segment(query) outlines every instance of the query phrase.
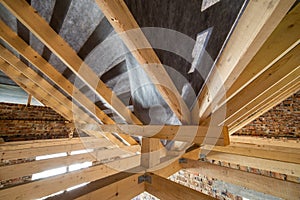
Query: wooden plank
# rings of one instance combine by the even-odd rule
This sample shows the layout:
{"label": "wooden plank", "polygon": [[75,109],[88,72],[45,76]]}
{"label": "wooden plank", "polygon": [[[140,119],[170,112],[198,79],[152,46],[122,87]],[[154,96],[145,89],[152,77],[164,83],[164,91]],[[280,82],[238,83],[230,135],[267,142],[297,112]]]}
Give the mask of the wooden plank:
{"label": "wooden plank", "polygon": [[199,161],[188,160],[187,163],[182,163],[182,166],[190,171],[194,172],[226,182],[244,187],[253,190],[264,193],[273,195],[285,199],[300,199],[300,184],[268,177],[246,172],[234,169],[223,167],[208,163]]}
{"label": "wooden plank", "polygon": [[[55,158],[40,160],[12,165],[8,165],[0,167],[0,180],[6,180],[21,177],[48,170],[61,167],[68,166],[74,164],[86,162],[102,161],[107,159],[116,157],[122,155],[124,156],[125,153],[131,156],[135,154],[129,151],[132,150],[137,149],[133,146],[122,148],[112,148],[101,150],[97,150],[98,146],[98,142],[93,152],[74,155],[71,155]],[[102,143],[102,147],[104,146]],[[130,148],[130,150],[127,149]]]}
{"label": "wooden plank", "polygon": [[300,155],[297,151],[293,153],[289,152],[289,153],[276,150],[269,150],[271,149],[266,150],[261,148],[253,148],[238,146],[234,146],[230,145],[225,147],[208,145],[206,145],[201,148],[204,150],[211,150],[215,152],[229,153],[231,154],[247,156],[251,157],[262,158],[271,160],[275,160],[285,162],[300,164]]}
{"label": "wooden plank", "polygon": [[83,124],[78,126],[83,130],[88,129],[99,129],[99,131],[113,132],[117,132],[131,135],[163,139],[169,140],[182,141],[200,144],[204,142],[207,144],[225,145],[229,145],[229,139],[228,132],[226,127],[213,127],[201,126],[167,125],[146,125],[148,126],[123,124],[113,125],[99,125],[97,127]]}
{"label": "wooden plank", "polygon": [[177,160],[173,162],[167,166],[157,170],[153,171],[153,173],[161,177],[166,178],[167,178],[172,175],[179,171],[182,168],[178,160]]}
{"label": "wooden plank", "polygon": [[96,2],[106,17],[125,44],[129,50],[154,84],[155,84],[156,88],[170,108],[175,114],[179,120],[185,124],[189,124],[190,120],[190,112],[173,82],[164,68],[160,61],[158,57],[152,48],[150,44],[141,30],[136,21],[123,0],[113,0],[109,1],[101,0],[96,0]]}
{"label": "wooden plank", "polygon": [[220,100],[224,98],[225,92],[230,87],[254,56],[284,16],[295,1],[293,0],[275,0],[277,1],[269,0],[264,0],[262,1],[249,1],[249,2],[243,14],[239,20],[226,46],[209,77],[206,85],[198,97],[198,102],[193,109],[192,114],[193,123],[198,125],[200,117],[200,121],[206,119],[215,108]]}
{"label": "wooden plank", "polygon": [[283,87],[267,97],[265,99],[267,102],[255,109],[251,115],[247,115],[234,122],[234,123],[229,126],[229,133],[232,134],[260,116],[266,112],[289,97],[293,94],[300,90],[300,77],[289,83],[284,87],[283,85]]}
{"label": "wooden plank", "polygon": [[24,184],[9,188],[1,190],[0,195],[0,199],[35,199],[43,197],[49,195],[76,185],[82,184],[83,183],[97,180],[117,173],[121,170],[125,170],[130,169],[139,165],[140,156],[134,156],[125,159],[113,161],[108,165],[106,164],[93,166],[88,168],[67,173],[60,175],[49,177],[50,178],[41,179]]}
{"label": "wooden plank", "polygon": [[300,4],[299,4],[294,8],[286,15],[263,45],[258,52],[233,84],[226,93],[226,102],[230,99],[241,90],[270,67],[284,56],[288,52],[296,46],[300,41],[299,37],[300,21]]}
{"label": "wooden plank", "polygon": [[74,144],[66,144],[62,145],[48,146],[32,148],[9,150],[0,151],[0,158],[3,160],[9,160],[23,158],[30,158],[43,155],[55,154],[56,153],[68,152],[76,150],[84,150],[87,148],[97,148],[111,146],[114,144],[104,138],[99,138],[99,139],[89,142],[80,143]]}
{"label": "wooden plank", "polygon": [[141,153],[141,166],[142,166],[148,169],[149,168],[151,168],[160,163],[160,152],[161,146],[160,139],[155,138],[149,139],[151,138],[142,138]]}
{"label": "wooden plank", "polygon": [[[138,184],[138,177],[142,174],[131,174],[124,178],[124,173],[120,173],[116,175],[118,176],[113,176],[100,181],[97,183],[99,188],[96,190],[91,192],[74,199],[83,200],[101,199],[106,200],[117,200],[130,199],[144,192],[144,183]],[[67,199],[71,199],[69,198],[64,198]]]}
{"label": "wooden plank", "polygon": [[95,138],[91,137],[82,137],[80,138],[75,138],[51,139],[39,140],[21,141],[11,142],[1,143],[0,146],[0,150],[4,151],[5,150],[15,150],[19,149],[32,148],[50,146],[62,145],[71,144],[76,144],[84,142],[82,141],[87,141],[85,142],[96,140]]}
{"label": "wooden plank", "polygon": [[42,17],[38,15],[30,5],[25,1],[19,1],[1,0],[2,5],[3,5],[16,16],[18,20],[22,22],[26,27],[60,59],[66,66],[70,68],[74,74],[80,78],[92,91],[102,99],[103,99],[121,116],[129,123],[140,124],[142,123],[136,117],[121,101],[114,92],[105,85],[93,71],[90,67],[86,65],[73,49],[56,33]]}
{"label": "wooden plank", "polygon": [[284,139],[286,140],[281,139],[269,138],[258,137],[246,136],[230,136],[230,139],[233,144],[238,143],[252,144],[256,145],[265,146],[265,145],[270,146],[268,145],[274,146],[290,148],[300,148],[300,141],[294,140],[290,140]]}
{"label": "wooden plank", "polygon": [[217,115],[226,107],[226,119],[219,123],[228,125],[238,119],[244,115],[252,115],[251,111],[267,97],[275,92],[279,90],[287,84],[299,78],[300,70],[300,45],[298,45],[289,52],[271,67],[263,73],[256,79],[247,86],[237,94],[218,110],[213,113]]}
{"label": "wooden plank", "polygon": [[212,197],[182,185],[165,178],[159,176],[154,174],[149,174],[151,177],[151,183],[145,182],[145,190],[149,193],[161,199],[168,200],[178,199],[179,200],[184,200],[188,199],[195,200],[201,199],[208,200],[216,199]]}
{"label": "wooden plank", "polygon": [[55,99],[50,95],[43,90],[18,71],[13,69],[9,64],[5,62],[1,59],[0,69],[15,82],[27,92],[35,96],[37,99],[39,101],[45,105],[49,106],[51,108],[61,115],[67,120],[72,121],[73,119],[73,115],[71,111],[63,108],[65,107],[61,104]]}
{"label": "wooden plank", "polygon": [[227,153],[223,153],[215,152],[212,151],[205,157],[209,160],[221,161],[226,162],[233,164],[237,164],[237,165],[250,167],[258,169],[270,171],[288,175],[290,176],[299,177],[300,175],[300,166],[299,164],[289,163],[284,162],[265,159],[246,156],[236,155]]}
{"label": "wooden plank", "polygon": [[[97,106],[89,99],[68,80],[49,63],[25,42],[19,37],[6,25],[0,20],[0,37],[8,44],[31,63],[51,80],[65,92],[75,100],[87,110],[95,117],[105,124],[115,124],[115,122],[110,118]],[[122,135],[121,133],[121,137],[127,142],[132,145],[138,144],[135,140],[127,135]],[[19,68],[20,71],[24,71],[24,68]],[[5,57],[4,59],[7,59],[7,54]]]}

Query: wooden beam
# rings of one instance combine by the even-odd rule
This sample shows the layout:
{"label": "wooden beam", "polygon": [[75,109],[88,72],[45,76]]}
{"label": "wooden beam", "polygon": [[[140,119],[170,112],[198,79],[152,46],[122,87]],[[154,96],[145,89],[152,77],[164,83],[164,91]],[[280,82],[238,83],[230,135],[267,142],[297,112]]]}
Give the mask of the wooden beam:
{"label": "wooden beam", "polygon": [[25,76],[18,71],[12,68],[10,64],[7,63],[1,59],[0,69],[11,79],[15,82],[27,92],[33,95],[42,103],[50,107],[65,118],[66,120],[73,121],[73,114],[70,110],[66,110],[62,104],[55,99],[49,94],[47,93],[38,86],[31,81]]}
{"label": "wooden beam", "polygon": [[218,146],[206,145],[202,147],[203,150],[210,151],[218,152],[227,153],[238,155],[267,159],[271,160],[275,160],[285,162],[300,164],[300,153],[296,151],[294,153],[290,152],[288,153],[284,151],[280,151],[280,149],[276,150],[274,150],[275,148],[272,150],[268,149],[264,149],[259,147],[253,148],[255,147],[251,147],[235,146],[231,145],[224,147]]}
{"label": "wooden beam", "polygon": [[66,66],[70,68],[74,74],[80,78],[92,91],[102,99],[103,99],[122,117],[129,123],[140,124],[142,123],[136,117],[121,101],[114,92],[105,85],[93,71],[90,67],[86,65],[73,49],[69,46],[67,42],[62,39],[49,25],[26,1],[19,1],[1,0],[2,5],[3,5],[16,16],[19,21],[23,23],[26,27],[60,59]]}
{"label": "wooden beam", "polygon": [[[40,172],[56,168],[67,166],[74,164],[80,163],[87,162],[101,161],[116,157],[126,153],[127,154],[132,156],[135,154],[127,150],[130,148],[129,150],[136,150],[138,145],[128,147],[118,148],[112,148],[101,150],[96,150],[102,146],[97,145],[93,147],[96,149],[92,152],[85,153],[74,155],[69,155],[61,157],[53,158],[22,163],[14,165],[7,165],[0,167],[0,180],[7,180],[11,179],[31,175]],[[90,144],[86,144],[88,149]],[[105,146],[101,143],[103,148]],[[57,147],[60,148],[60,146]]]}
{"label": "wooden beam", "polygon": [[277,1],[269,0],[264,0],[262,1],[250,1],[238,22],[231,36],[214,69],[208,78],[206,85],[199,96],[198,101],[193,109],[192,114],[193,123],[197,124],[201,121],[207,118],[217,105],[218,107],[218,102],[223,99],[226,92],[258,51],[263,44],[293,4],[295,0],[275,0]]}
{"label": "wooden beam", "polygon": [[187,168],[189,171],[194,172],[210,177],[214,178],[218,180],[237,185],[253,190],[264,193],[269,194],[285,199],[300,199],[300,184],[268,177],[246,172],[234,169],[218,166],[217,165],[199,161],[188,160],[187,163],[182,163],[183,168]]}
{"label": "wooden beam", "polygon": [[84,150],[88,147],[89,148],[98,148],[102,147],[113,146],[113,143],[104,138],[99,138],[99,139],[91,141],[80,143],[59,145],[51,146],[47,146],[32,148],[21,149],[11,150],[1,150],[0,157],[3,160],[10,160],[22,158],[30,158],[43,155],[55,154],[56,153],[68,152],[78,150]]}
{"label": "wooden beam", "polygon": [[32,95],[30,94],[28,94],[27,104],[25,105],[30,106],[32,98]]}
{"label": "wooden beam", "polygon": [[195,200],[201,199],[205,200],[209,200],[216,199],[212,197],[182,185],[165,178],[159,176],[154,174],[148,174],[151,178],[151,183],[145,182],[145,190],[149,193],[161,199],[168,200],[178,199],[179,200],[184,200],[188,199]]}
{"label": "wooden beam", "polygon": [[1,190],[0,195],[0,199],[34,199],[43,197],[71,187],[77,185],[87,182],[94,181],[117,173],[121,170],[125,170],[130,169],[139,165],[140,156],[134,156],[127,158],[123,159],[114,161],[108,164],[98,165],[83,169],[63,174],[50,177],[49,178],[41,179],[24,184],[9,188]]}
{"label": "wooden beam", "polygon": [[[93,191],[74,199],[81,200],[90,200],[94,199],[113,200],[118,200],[131,199],[136,196],[144,192],[144,184],[142,183],[138,184],[138,177],[142,175],[140,174],[133,174],[119,173],[114,176],[108,177],[102,180],[100,180],[95,184],[93,184],[98,186],[98,188],[94,191]],[[69,198],[58,198],[61,199],[71,199]]]}
{"label": "wooden beam", "polygon": [[233,144],[240,143],[246,144],[250,144],[262,146],[273,146],[291,148],[300,148],[300,142],[296,140],[279,139],[271,138],[254,137],[250,136],[232,136],[234,135],[230,136],[230,139]]}
{"label": "wooden beam", "polygon": [[280,174],[285,174],[289,176],[299,177],[300,175],[300,165],[298,164],[284,162],[265,159],[246,156],[236,155],[228,153],[223,153],[215,152],[211,151],[206,157],[207,160],[212,160],[225,162],[242,166],[245,166],[268,171],[282,173]]}
{"label": "wooden beam", "polygon": [[[0,20],[0,37],[8,44],[13,48],[21,55],[25,58],[44,74],[58,86],[87,110],[95,117],[105,124],[115,124],[115,122],[110,118],[97,106],[89,99],[78,89],[68,80],[49,63],[42,57],[24,41],[19,37],[6,25]],[[131,145],[138,144],[135,140],[127,135],[123,135],[119,135]],[[6,52],[6,55],[3,55],[2,58],[8,61],[8,58],[14,57],[13,55]],[[18,68],[21,72],[25,71],[25,68]]]}
{"label": "wooden beam", "polygon": [[204,142],[207,144],[225,145],[229,145],[229,139],[228,132],[226,127],[210,127],[202,126],[166,125],[149,125],[145,126],[139,125],[129,125],[125,124],[111,125],[101,125],[94,127],[87,125],[83,124],[78,126],[83,130],[87,129],[91,129],[95,128],[99,131],[112,132],[118,132],[131,135],[162,139],[180,141],[201,144]]}
{"label": "wooden beam", "polygon": [[300,14],[300,4],[299,4],[289,12],[283,19],[275,29],[251,61],[233,84],[226,93],[226,101],[230,100],[232,97],[244,88],[275,63],[279,60],[292,49],[299,44]]}
{"label": "wooden beam", "polygon": [[141,153],[141,166],[147,168],[151,168],[160,163],[160,152],[161,146],[160,139],[152,138],[153,139],[147,138],[142,138]]}
{"label": "wooden beam", "polygon": [[252,82],[248,85],[231,99],[221,108],[213,113],[217,115],[224,109],[226,109],[226,119],[219,123],[228,125],[233,123],[240,118],[246,115],[248,116],[252,114],[256,107],[264,102],[266,98],[287,85],[288,83],[299,80],[300,68],[300,45],[298,45],[294,48],[268,69]]}
{"label": "wooden beam", "polygon": [[174,174],[180,170],[181,170],[182,166],[180,164],[178,160],[177,160],[173,162],[167,166],[162,168],[155,171],[153,171],[153,173],[159,176],[164,178],[168,178],[170,176]]}
{"label": "wooden beam", "polygon": [[96,2],[106,17],[125,44],[129,50],[154,84],[155,84],[156,88],[170,108],[175,114],[179,120],[185,124],[189,124],[190,120],[190,112],[173,82],[164,68],[155,52],[154,51],[131,13],[123,0],[113,0],[109,1],[101,0],[96,0]]}
{"label": "wooden beam", "polygon": [[1,143],[0,146],[0,150],[4,151],[7,150],[15,150],[19,149],[32,148],[50,146],[62,145],[71,144],[75,144],[82,143],[82,141],[89,141],[96,140],[95,138],[89,137],[83,137],[81,138],[76,138],[68,139],[70,138],[64,139],[55,139],[37,140],[23,141],[9,142]]}
{"label": "wooden beam", "polygon": [[234,133],[243,127],[263,114],[292,95],[293,94],[300,90],[300,78],[298,78],[288,83],[280,89],[275,92],[269,96],[265,98],[265,103],[259,106],[253,111],[251,115],[246,115],[242,117],[238,120],[231,124],[229,128],[229,133],[232,134]]}

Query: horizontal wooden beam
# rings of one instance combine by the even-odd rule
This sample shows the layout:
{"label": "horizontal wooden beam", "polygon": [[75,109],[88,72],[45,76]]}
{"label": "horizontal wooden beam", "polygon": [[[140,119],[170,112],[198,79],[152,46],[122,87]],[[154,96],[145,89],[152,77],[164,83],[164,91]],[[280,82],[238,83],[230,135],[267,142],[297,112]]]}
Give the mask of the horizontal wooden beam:
{"label": "horizontal wooden beam", "polygon": [[226,127],[211,127],[201,126],[167,125],[144,125],[146,126],[138,125],[129,125],[125,124],[111,125],[103,125],[95,126],[82,124],[82,125],[77,126],[83,130],[88,129],[96,129],[97,131],[112,132],[122,133],[136,136],[140,136],[152,138],[156,138],[169,140],[182,141],[201,144],[203,143],[221,145],[229,145],[229,138],[228,133]]}
{"label": "horizontal wooden beam", "polygon": [[36,140],[23,141],[9,142],[1,143],[0,146],[0,150],[4,151],[5,150],[13,150],[29,148],[33,148],[49,146],[63,145],[70,144],[75,144],[82,143],[82,141],[89,141],[96,140],[95,138],[91,137],[84,137],[83,139],[79,138],[72,138],[54,139]]}
{"label": "horizontal wooden beam", "polygon": [[206,159],[209,160],[213,160],[218,161],[225,162],[242,166],[252,167],[253,168],[270,171],[272,172],[276,172],[290,176],[296,177],[300,177],[300,165],[298,164],[290,163],[279,161],[265,159],[246,156],[238,155],[227,153],[223,153],[211,151],[206,155]]}
{"label": "horizontal wooden beam", "polygon": [[64,190],[73,186],[78,185],[83,183],[97,180],[114,174],[119,173],[119,170],[124,171],[139,166],[140,156],[133,156],[123,159],[114,161],[110,163],[105,164],[97,165],[87,168],[63,174],[50,177],[49,178],[41,179],[13,187],[1,190],[0,195],[0,199],[35,199],[39,198]]}
{"label": "horizontal wooden beam", "polygon": [[206,145],[200,148],[204,149],[202,150],[218,152],[227,153],[238,155],[247,156],[251,157],[262,158],[270,160],[275,160],[284,162],[300,164],[300,152],[294,151],[296,152],[289,152],[279,151],[282,149],[277,149],[277,151],[274,147],[272,151],[269,147],[269,149],[265,149],[257,147],[256,148],[252,147],[247,147],[230,145],[225,147],[208,145]]}
{"label": "horizontal wooden beam", "polygon": [[251,173],[229,168],[223,167],[217,165],[204,162],[191,160],[187,160],[187,162],[182,164],[183,168],[185,168],[192,172],[194,172],[210,177],[214,178],[218,180],[233,184],[247,188],[253,190],[264,193],[269,194],[285,199],[300,199],[300,192],[299,188],[300,186],[298,183],[294,183],[273,178],[259,175]]}
{"label": "horizontal wooden beam", "polygon": [[246,136],[236,136],[232,135],[231,134],[230,139],[233,144],[239,143],[246,144],[250,144],[262,146],[274,146],[290,148],[300,148],[300,142],[296,140],[281,139],[269,138],[258,137]]}
{"label": "horizontal wooden beam", "polygon": [[123,0],[112,0],[108,1],[102,0],[96,0],[96,2],[99,6],[103,13],[119,35],[129,50],[154,84],[156,88],[170,108],[175,114],[179,120],[185,124],[189,124],[190,120],[190,112],[177,89],[172,80],[169,76],[164,67],[161,63],[158,57],[154,51],[131,13],[126,4]]}
{"label": "horizontal wooden beam", "polygon": [[[98,187],[97,189],[79,197],[74,199],[81,200],[90,200],[95,199],[112,200],[116,200],[131,199],[136,196],[144,192],[144,183],[138,183],[138,177],[142,175],[140,174],[134,174],[120,173],[113,176],[97,181],[97,183],[91,184],[96,185],[93,187]],[[69,198],[58,198],[61,199],[71,199]]]}
{"label": "horizontal wooden beam", "polygon": [[293,0],[275,0],[277,1],[269,0],[265,0],[263,1],[250,1],[247,6],[244,12],[240,18],[214,69],[207,80],[207,86],[204,88],[199,96],[198,101],[192,111],[193,121],[196,125],[200,121],[205,120],[218,105],[219,101],[225,98],[225,94],[257,52],[288,11],[295,1]]}
{"label": "horizontal wooden beam", "polygon": [[65,144],[61,145],[47,146],[32,148],[21,149],[11,150],[1,150],[0,157],[3,160],[10,160],[22,158],[30,158],[43,155],[56,154],[56,153],[69,152],[77,150],[84,150],[88,147],[89,148],[97,148],[104,147],[113,146],[113,143],[104,138],[100,138],[98,139],[93,141],[89,141],[81,143],[73,144]]}
{"label": "horizontal wooden beam", "polygon": [[112,90],[107,87],[93,71],[89,66],[87,66],[84,62],[70,46],[67,42],[62,39],[49,25],[26,1],[19,1],[1,0],[1,3],[23,24],[43,43],[78,77],[97,95],[111,105],[113,109],[129,123],[142,124],[131,111],[126,107]]}
{"label": "horizontal wooden beam", "polygon": [[179,200],[184,200],[188,199],[195,200],[201,199],[205,200],[209,200],[216,199],[212,197],[207,195],[200,192],[184,186],[180,184],[154,174],[148,174],[151,178],[151,183],[145,182],[145,190],[149,193],[161,199],[168,200],[178,199]]}
{"label": "horizontal wooden beam", "polygon": [[[51,80],[65,92],[75,100],[96,118],[100,120],[103,124],[115,124],[115,122],[110,118],[97,106],[89,99],[77,88],[59,72],[49,63],[32,48],[15,33],[2,21],[0,21],[0,38],[3,40],[31,63],[40,71],[45,75]],[[7,61],[7,62],[12,61],[14,56],[6,50],[6,51],[1,47],[3,51],[1,57]],[[121,137],[127,142],[132,145],[138,144],[135,140],[127,135],[122,135],[121,133]],[[23,66],[18,65],[14,65],[20,72],[25,73],[27,69]]]}
{"label": "horizontal wooden beam", "polygon": [[[12,165],[7,165],[0,167],[0,180],[9,180],[9,179],[21,177],[56,168],[67,166],[74,164],[86,162],[102,161],[117,157],[121,155],[133,156],[135,153],[130,152],[134,150],[138,151],[139,150],[135,147],[139,145],[117,148],[118,147],[106,149],[100,150],[96,149],[102,147],[97,145],[94,151],[75,155],[69,155],[61,157],[47,159],[39,160]],[[88,149],[90,144],[86,144]]]}

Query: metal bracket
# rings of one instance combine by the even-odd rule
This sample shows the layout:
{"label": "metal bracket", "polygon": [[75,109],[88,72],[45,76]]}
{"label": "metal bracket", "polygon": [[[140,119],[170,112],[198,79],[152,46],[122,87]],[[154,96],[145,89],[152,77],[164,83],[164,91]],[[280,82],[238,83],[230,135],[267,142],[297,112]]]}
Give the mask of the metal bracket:
{"label": "metal bracket", "polygon": [[205,161],[206,157],[206,154],[200,154],[199,157],[200,160]]}
{"label": "metal bracket", "polygon": [[152,181],[151,176],[146,174],[139,176],[138,179],[138,184],[145,182],[150,183],[151,185]]}
{"label": "metal bracket", "polygon": [[183,158],[179,158],[178,162],[179,160],[179,164],[186,163],[187,163],[187,159]]}

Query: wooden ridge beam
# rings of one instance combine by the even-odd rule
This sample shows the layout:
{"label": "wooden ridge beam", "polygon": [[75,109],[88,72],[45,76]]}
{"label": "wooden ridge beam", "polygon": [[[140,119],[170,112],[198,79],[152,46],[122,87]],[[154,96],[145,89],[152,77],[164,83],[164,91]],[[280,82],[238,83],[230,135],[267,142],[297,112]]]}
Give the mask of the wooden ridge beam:
{"label": "wooden ridge beam", "polygon": [[[105,124],[115,124],[115,122],[110,118],[97,106],[89,99],[78,89],[68,80],[49,63],[25,42],[19,37],[6,25],[5,25],[3,21],[0,21],[0,37],[8,44],[31,63],[39,70],[51,80],[65,92],[74,99],[87,110],[95,117]],[[127,135],[121,135],[122,138],[131,145],[138,144],[135,140]],[[6,55],[2,55],[1,58],[8,60],[8,58],[15,57],[7,52],[6,51]],[[25,67],[21,68],[17,68],[22,72],[25,71]]]}
{"label": "wooden ridge beam", "polygon": [[35,12],[33,8],[25,1],[19,1],[1,0],[2,5],[6,7],[25,26],[43,43],[77,76],[97,95],[102,99],[103,99],[122,117],[129,123],[140,124],[142,123],[136,117],[121,101],[113,91],[106,86],[92,70],[89,66],[87,66],[81,58],[77,54],[49,25],[39,14]]}
{"label": "wooden ridge beam", "polygon": [[197,102],[193,109],[192,114],[193,123],[197,124],[208,117],[218,104],[219,100],[224,100],[226,91],[229,89],[257,52],[288,11],[295,1],[293,0],[275,0],[277,1],[269,0],[262,1],[250,1],[247,6],[243,14],[239,20],[231,36],[214,69],[208,78],[206,85],[200,94]]}
{"label": "wooden ridge beam", "polygon": [[94,166],[87,168],[67,173],[33,181],[20,185],[13,187],[1,190],[0,195],[0,199],[34,199],[43,197],[71,187],[77,185],[87,182],[98,180],[108,176],[113,175],[119,172],[119,170],[123,171],[128,170],[139,165],[140,156],[134,156],[123,159],[114,161],[113,162]]}
{"label": "wooden ridge beam", "polygon": [[145,191],[161,199],[168,200],[178,199],[179,200],[184,200],[188,199],[195,200],[201,199],[206,200],[211,200],[216,199],[212,197],[207,195],[200,192],[184,186],[180,184],[154,174],[146,174],[151,177],[151,183],[145,182]]}
{"label": "wooden ridge beam", "polygon": [[226,108],[226,117],[224,121],[221,121],[218,123],[228,125],[233,123],[240,118],[246,115],[251,116],[256,107],[262,104],[269,96],[273,94],[277,91],[284,87],[291,82],[296,81],[296,85],[299,81],[300,67],[300,45],[298,45],[289,52],[262,74],[248,85],[225,104],[220,108],[213,113],[218,115]]}
{"label": "wooden ridge beam", "polygon": [[253,157],[262,158],[271,160],[275,160],[284,162],[300,164],[300,155],[297,151],[293,153],[289,151],[289,153],[278,150],[269,150],[271,149],[266,150],[262,148],[260,148],[237,146],[230,145],[225,147],[208,145],[204,145],[206,146],[200,147],[204,150],[217,152],[228,153],[238,155]]}
{"label": "wooden ridge beam", "polygon": [[[46,159],[23,163],[12,165],[8,165],[0,167],[0,180],[9,180],[9,179],[21,177],[34,174],[40,172],[70,165],[79,163],[88,162],[100,161],[119,156],[126,153],[132,156],[135,154],[127,150],[128,149],[132,151],[138,149],[135,147],[139,145],[120,148],[112,148],[101,150],[96,150],[101,147],[107,147],[102,144],[99,147],[98,144],[96,146],[92,146],[96,149],[93,152],[91,152],[73,155],[69,155],[61,157]],[[73,147],[74,151],[77,149]]]}
{"label": "wooden ridge beam", "polygon": [[154,51],[131,13],[126,4],[123,0],[112,0],[108,1],[104,0],[96,0],[96,2],[106,17],[125,44],[137,61],[147,74],[151,81],[155,84],[156,88],[170,108],[175,114],[179,120],[185,124],[190,124],[190,112],[173,82],[164,68],[155,52]]}
{"label": "wooden ridge beam", "polygon": [[125,124],[111,125],[101,125],[94,127],[87,125],[83,124],[78,126],[83,130],[97,128],[95,129],[99,131],[110,132],[118,132],[135,136],[140,136],[152,138],[164,139],[169,140],[182,141],[200,144],[204,142],[208,144],[212,144],[216,143],[216,145],[220,145],[224,146],[229,144],[229,137],[227,127],[217,127],[195,126],[173,125],[129,125]]}
{"label": "wooden ridge beam", "polygon": [[299,199],[300,195],[299,184],[268,177],[255,174],[234,169],[223,167],[217,165],[199,161],[187,160],[187,163],[182,163],[182,166],[190,171],[194,172],[210,177],[214,178],[218,180],[237,185],[253,190],[264,193],[269,194],[285,199]]}

